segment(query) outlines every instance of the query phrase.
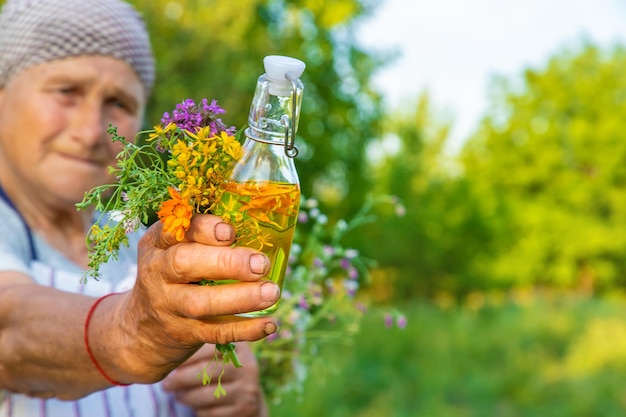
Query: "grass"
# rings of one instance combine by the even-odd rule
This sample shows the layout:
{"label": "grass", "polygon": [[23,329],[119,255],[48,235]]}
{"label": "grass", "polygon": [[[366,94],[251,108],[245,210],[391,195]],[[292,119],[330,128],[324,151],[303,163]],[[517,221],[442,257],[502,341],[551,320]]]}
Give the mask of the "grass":
{"label": "grass", "polygon": [[409,317],[406,329],[385,328],[380,319],[380,312],[372,311],[365,316],[361,330],[350,347],[336,346],[322,352],[325,362],[310,372],[302,394],[284,397],[281,402],[271,405],[273,417],[299,416],[304,417],[478,417],[623,416],[626,412],[626,300],[618,298],[590,298],[559,294],[486,297],[475,295],[463,307],[419,301],[402,309]]}

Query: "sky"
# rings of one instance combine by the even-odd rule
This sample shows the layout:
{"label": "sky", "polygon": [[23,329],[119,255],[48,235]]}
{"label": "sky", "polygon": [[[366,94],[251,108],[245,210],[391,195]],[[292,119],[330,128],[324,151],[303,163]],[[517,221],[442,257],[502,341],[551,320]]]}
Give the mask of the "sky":
{"label": "sky", "polygon": [[542,68],[551,56],[565,48],[575,48],[588,40],[599,46],[609,46],[618,43],[626,46],[626,0],[381,0],[373,16],[363,21],[357,34],[358,41],[367,49],[384,50],[396,49],[402,55],[374,76],[373,83],[383,94],[388,106],[395,108],[406,107],[424,91],[429,93],[435,112],[451,116],[454,121],[448,150],[453,153],[461,147],[464,140],[474,131],[487,108],[488,89],[489,81],[496,75],[514,79],[520,76],[525,68]]}

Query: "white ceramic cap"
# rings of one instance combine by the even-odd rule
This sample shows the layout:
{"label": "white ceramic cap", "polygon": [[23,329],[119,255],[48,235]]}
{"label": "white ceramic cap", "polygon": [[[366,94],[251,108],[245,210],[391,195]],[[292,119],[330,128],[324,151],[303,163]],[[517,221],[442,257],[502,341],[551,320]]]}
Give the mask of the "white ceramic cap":
{"label": "white ceramic cap", "polygon": [[305,63],[300,60],[290,57],[275,55],[265,56],[264,61],[265,74],[270,82],[269,94],[281,96],[291,94],[292,86],[290,80],[286,78],[287,73],[293,80],[298,80],[302,74],[306,66]]}

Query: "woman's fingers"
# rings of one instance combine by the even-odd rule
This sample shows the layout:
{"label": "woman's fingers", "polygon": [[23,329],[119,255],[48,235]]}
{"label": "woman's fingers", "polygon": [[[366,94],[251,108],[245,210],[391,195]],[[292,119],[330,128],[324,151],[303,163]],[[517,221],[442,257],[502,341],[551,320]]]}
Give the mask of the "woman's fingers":
{"label": "woman's fingers", "polygon": [[[258,317],[252,318],[248,317],[228,316],[201,320],[197,320],[193,327],[194,339],[202,341],[205,343],[219,343],[224,344],[234,342],[252,342],[261,339],[275,333],[279,329],[275,319],[271,317]],[[180,335],[181,339],[189,335]]]}
{"label": "woman's fingers", "polygon": [[[211,215],[196,214],[192,217],[190,227],[186,232],[182,242],[195,242],[213,246],[228,246],[235,242],[235,233],[232,226],[224,222],[219,216]],[[145,239],[150,245],[158,248],[165,249],[180,243],[173,234],[163,230],[163,222],[158,222],[149,228],[145,235]]]}
{"label": "woman's fingers", "polygon": [[[232,247],[234,232],[232,227],[222,222],[219,217],[210,215],[198,215],[193,218],[191,226],[182,242],[177,241],[172,234],[164,231],[160,222],[150,227],[139,243],[139,260],[137,280],[133,293],[135,301],[132,308],[144,316],[154,318],[152,326],[168,339],[192,346],[198,342],[221,343],[258,340],[276,331],[276,322],[272,317],[254,318],[245,318],[234,316],[238,314],[262,310],[275,304],[280,296],[280,289],[275,283],[261,279],[269,273],[270,262],[267,256],[253,249],[241,247]],[[220,285],[196,285],[203,280],[221,281],[228,280],[233,282]]]}
{"label": "woman's fingers", "polygon": [[239,247],[231,247],[234,239],[234,232],[231,226],[221,221],[218,216],[208,215],[196,215],[192,220],[191,226],[182,242],[177,242],[173,234],[163,231],[160,222],[150,227],[139,243],[139,257],[150,276],[157,273],[168,283],[182,283],[197,282],[204,279],[209,280],[230,280],[255,281],[264,277],[270,271],[270,261],[264,254],[249,248]]}
{"label": "woman's fingers", "polygon": [[216,319],[209,319],[205,321],[205,325],[200,327],[197,331],[196,337],[206,343],[214,343],[224,344],[233,342],[250,341],[256,341],[264,338],[274,333],[278,330],[276,319],[269,317],[247,318],[235,316],[219,317],[220,322],[219,325],[215,325]]}
{"label": "woman's fingers", "polygon": [[235,239],[235,232],[232,226],[224,222],[220,217],[212,215],[197,215],[192,218],[190,229],[186,232],[185,237],[186,240],[211,245],[229,245],[233,243]]}
{"label": "woman's fingers", "polygon": [[173,283],[182,283],[197,282],[203,279],[212,280],[227,280],[256,281],[266,276],[270,269],[270,262],[266,255],[249,248],[239,247],[219,247],[203,245],[195,243],[182,243],[166,250],[158,260],[157,268],[162,271],[169,281]]}
{"label": "woman's fingers", "polygon": [[179,319],[176,325],[168,326],[168,339],[175,340],[184,341],[184,343],[199,343],[224,344],[233,342],[248,341],[256,341],[264,338],[276,332],[278,328],[276,321],[272,316],[263,317],[243,317],[230,315],[230,316],[213,317],[205,319],[192,320],[190,319]]}
{"label": "woman's fingers", "polygon": [[209,286],[200,286],[192,284],[186,285],[180,285],[170,292],[168,300],[171,304],[170,308],[175,310],[183,317],[198,319],[204,319],[219,316],[238,314],[262,310],[271,306],[277,302],[280,296],[280,290],[277,284],[270,281],[264,281],[255,283],[249,283],[243,282]]}

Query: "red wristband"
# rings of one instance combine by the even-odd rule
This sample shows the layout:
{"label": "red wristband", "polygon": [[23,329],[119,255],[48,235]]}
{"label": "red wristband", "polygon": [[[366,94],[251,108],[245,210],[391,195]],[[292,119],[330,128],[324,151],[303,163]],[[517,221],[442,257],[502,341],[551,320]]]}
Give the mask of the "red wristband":
{"label": "red wristband", "polygon": [[88,333],[89,327],[93,314],[100,302],[109,297],[120,293],[112,293],[107,295],[103,296],[96,300],[90,309],[87,315],[84,328],[84,340],[86,348],[88,355],[98,371],[108,382],[114,385],[119,386],[126,386],[131,385],[117,382],[109,377],[100,366],[96,360],[94,355],[90,348],[89,343],[89,338]]}

